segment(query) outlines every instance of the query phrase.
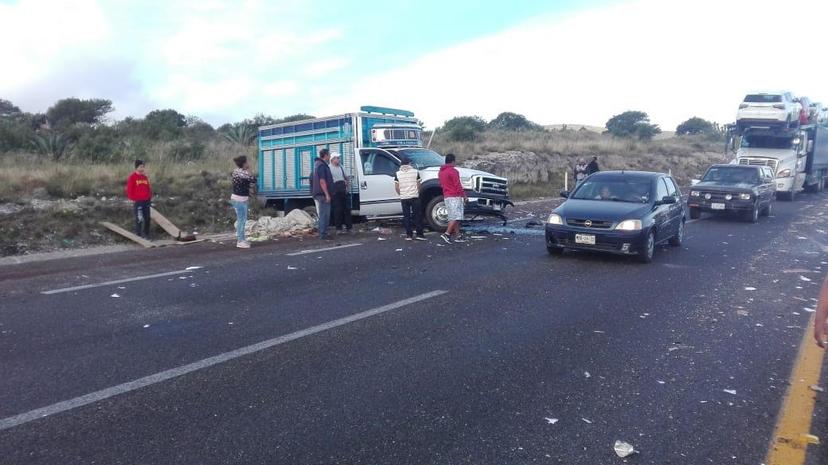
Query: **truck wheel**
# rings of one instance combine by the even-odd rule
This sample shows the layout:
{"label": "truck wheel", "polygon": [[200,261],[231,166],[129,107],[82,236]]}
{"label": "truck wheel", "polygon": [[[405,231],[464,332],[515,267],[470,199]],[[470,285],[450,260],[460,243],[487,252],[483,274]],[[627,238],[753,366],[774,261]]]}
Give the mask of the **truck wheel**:
{"label": "truck wheel", "polygon": [[699,219],[701,216],[701,211],[699,208],[695,207],[690,207],[689,210],[689,215],[691,219]]}
{"label": "truck wheel", "polygon": [[758,202],[756,202],[750,212],[747,212],[745,217],[746,221],[753,223],[758,223],[760,214],[759,216],[760,208]]}
{"label": "truck wheel", "polygon": [[448,226],[448,218],[447,211],[443,196],[436,196],[429,201],[425,209],[425,216],[429,226],[433,231],[440,232],[445,232]]}
{"label": "truck wheel", "polygon": [[762,214],[763,216],[768,217],[772,214],[772,208],[773,202],[771,201],[770,200],[764,209],[763,208]]}

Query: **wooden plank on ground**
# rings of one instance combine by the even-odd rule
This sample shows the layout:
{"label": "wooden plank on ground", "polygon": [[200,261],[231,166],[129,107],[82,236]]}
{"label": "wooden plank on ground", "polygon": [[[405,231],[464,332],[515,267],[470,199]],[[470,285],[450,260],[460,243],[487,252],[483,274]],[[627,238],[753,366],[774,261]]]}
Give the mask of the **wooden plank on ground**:
{"label": "wooden plank on ground", "polygon": [[153,243],[143,238],[116,225],[112,223],[108,222],[100,222],[101,225],[114,232],[124,237],[133,241],[146,248],[152,248],[157,246]]}
{"label": "wooden plank on ground", "polygon": [[167,232],[171,236],[176,240],[180,240],[182,235],[181,230],[165,217],[158,212],[154,207],[150,207],[150,215],[151,221],[155,223]]}

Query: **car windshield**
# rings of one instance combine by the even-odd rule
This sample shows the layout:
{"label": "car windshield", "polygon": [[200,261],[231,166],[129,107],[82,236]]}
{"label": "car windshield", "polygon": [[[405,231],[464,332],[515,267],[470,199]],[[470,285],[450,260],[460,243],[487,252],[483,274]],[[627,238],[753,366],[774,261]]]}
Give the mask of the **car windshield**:
{"label": "car windshield", "polygon": [[603,179],[589,179],[581,184],[569,198],[580,200],[590,200],[613,201],[636,203],[648,203],[651,197],[652,183],[649,179],[623,179],[619,178]]}
{"label": "car windshield", "polygon": [[753,184],[758,183],[759,179],[758,173],[756,169],[750,169],[731,167],[713,167],[708,170],[702,181],[729,184],[748,183]]}
{"label": "car windshield", "polygon": [[749,103],[778,103],[782,102],[782,95],[755,94],[745,96],[744,102]]}
{"label": "car windshield", "polygon": [[404,149],[398,151],[397,154],[401,157],[408,157],[415,168],[421,169],[440,166],[444,164],[444,157],[433,151],[426,149]]}

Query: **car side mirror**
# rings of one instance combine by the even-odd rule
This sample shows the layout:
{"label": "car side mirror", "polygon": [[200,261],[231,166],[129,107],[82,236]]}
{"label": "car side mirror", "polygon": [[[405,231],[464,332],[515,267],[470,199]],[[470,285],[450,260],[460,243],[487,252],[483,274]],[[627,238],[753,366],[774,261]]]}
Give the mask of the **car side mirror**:
{"label": "car side mirror", "polygon": [[569,198],[570,192],[566,190],[561,190],[560,192],[560,196],[563,198]]}
{"label": "car side mirror", "polygon": [[694,186],[702,181],[698,180],[700,179],[691,179],[691,186]]}
{"label": "car side mirror", "polygon": [[658,204],[661,205],[677,204],[677,200],[676,197],[672,196],[664,196]]}

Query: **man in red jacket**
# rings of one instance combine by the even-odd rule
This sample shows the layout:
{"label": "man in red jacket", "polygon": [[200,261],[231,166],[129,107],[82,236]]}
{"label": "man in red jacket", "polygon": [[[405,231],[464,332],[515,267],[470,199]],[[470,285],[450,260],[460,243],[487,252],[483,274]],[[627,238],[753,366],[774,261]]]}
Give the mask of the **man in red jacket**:
{"label": "man in red jacket", "polygon": [[462,238],[460,228],[460,222],[464,217],[464,206],[467,196],[462,186],[458,170],[454,167],[455,159],[455,155],[450,153],[445,156],[445,164],[441,166],[438,176],[442,190],[448,218],[448,227],[446,232],[440,236],[446,243],[457,242],[466,242]]}
{"label": "man in red jacket", "polygon": [[135,160],[135,170],[128,178],[125,189],[128,199],[134,202],[135,230],[136,234],[146,239],[149,239],[150,223],[150,211],[152,192],[149,180],[145,173],[145,163],[141,160]]}

